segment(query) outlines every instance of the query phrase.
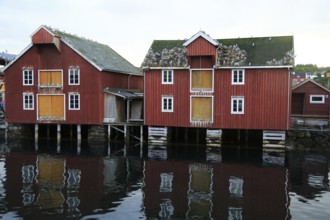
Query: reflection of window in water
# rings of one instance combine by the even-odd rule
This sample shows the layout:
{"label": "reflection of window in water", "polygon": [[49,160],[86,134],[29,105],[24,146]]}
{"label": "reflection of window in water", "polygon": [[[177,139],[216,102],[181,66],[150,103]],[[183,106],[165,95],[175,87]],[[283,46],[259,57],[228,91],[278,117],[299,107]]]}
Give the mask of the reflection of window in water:
{"label": "reflection of window in water", "polygon": [[33,183],[33,182],[35,175],[34,170],[34,166],[32,165],[27,165],[22,167],[22,178],[23,184]]}
{"label": "reflection of window in water", "polygon": [[164,199],[160,205],[160,209],[159,216],[161,218],[168,219],[172,216],[174,212],[174,208],[170,199],[165,199],[165,201]]}
{"label": "reflection of window in water", "polygon": [[23,193],[22,198],[23,196],[23,200],[22,202],[24,206],[27,206],[33,203],[35,198],[35,194],[31,193]]}
{"label": "reflection of window in water", "polygon": [[244,219],[242,217],[242,208],[230,207],[228,209],[228,220],[240,220]]}
{"label": "reflection of window in water", "polygon": [[243,179],[237,177],[231,176],[229,180],[229,191],[232,197],[233,196],[238,197],[242,197],[243,195],[243,183],[244,183]]}
{"label": "reflection of window in water", "polygon": [[68,178],[67,180],[68,188],[72,188],[79,187],[81,178],[81,170],[77,169],[68,169]]}
{"label": "reflection of window in water", "polygon": [[22,181],[23,185],[22,190],[22,202],[24,206],[27,206],[33,203],[35,198],[35,194],[33,193],[32,186],[34,181],[35,175],[35,170],[34,172],[35,167],[32,165],[26,165],[22,167]]}
{"label": "reflection of window in water", "polygon": [[173,177],[173,173],[161,173],[160,176],[161,180],[160,185],[160,192],[172,192],[172,185]]}
{"label": "reflection of window in water", "polygon": [[308,177],[308,185],[315,188],[325,188],[326,186],[325,180],[324,176],[316,175],[309,174]]}

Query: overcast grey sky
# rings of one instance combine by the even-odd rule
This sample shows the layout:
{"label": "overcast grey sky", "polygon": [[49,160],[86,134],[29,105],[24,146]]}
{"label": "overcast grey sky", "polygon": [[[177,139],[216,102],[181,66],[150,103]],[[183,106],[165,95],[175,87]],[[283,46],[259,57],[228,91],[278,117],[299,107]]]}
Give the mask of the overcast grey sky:
{"label": "overcast grey sky", "polygon": [[315,64],[319,66],[330,66],[330,0],[324,0],[196,0],[64,0],[0,0],[0,52],[5,51],[14,54],[20,53],[31,41],[30,35],[43,24],[54,28],[108,45],[136,66],[140,66],[151,44],[154,39],[185,39],[189,38],[201,29],[215,39],[224,38],[277,36],[288,35],[293,35],[295,43],[296,64]]}

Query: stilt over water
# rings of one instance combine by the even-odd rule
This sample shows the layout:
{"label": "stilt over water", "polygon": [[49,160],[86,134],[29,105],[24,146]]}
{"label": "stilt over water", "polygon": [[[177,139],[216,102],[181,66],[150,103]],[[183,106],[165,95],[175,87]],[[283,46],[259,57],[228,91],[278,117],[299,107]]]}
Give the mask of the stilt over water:
{"label": "stilt over water", "polygon": [[283,151],[285,146],[285,142],[286,136],[285,131],[274,131],[264,130],[263,133],[263,148],[266,149],[270,148],[275,149],[283,149]]}
{"label": "stilt over water", "polygon": [[168,127],[155,127],[149,126],[148,129],[148,141],[149,143],[158,144],[166,144],[168,141]]}
{"label": "stilt over water", "polygon": [[216,147],[221,147],[222,139],[222,130],[220,129],[207,129],[206,132],[206,142],[207,146]]}

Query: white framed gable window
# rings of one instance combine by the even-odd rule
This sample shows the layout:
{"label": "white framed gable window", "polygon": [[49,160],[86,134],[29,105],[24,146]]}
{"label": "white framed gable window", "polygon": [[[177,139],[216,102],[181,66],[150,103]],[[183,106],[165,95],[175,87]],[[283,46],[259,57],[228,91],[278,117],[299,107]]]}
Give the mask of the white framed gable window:
{"label": "white framed gable window", "polygon": [[23,69],[23,85],[26,86],[33,85],[33,70],[31,69]]}
{"label": "white framed gable window", "polygon": [[231,97],[231,114],[244,114],[244,97],[238,96],[235,96]]}
{"label": "white framed gable window", "polygon": [[34,94],[32,93],[23,93],[23,110],[34,110]]}
{"label": "white framed gable window", "polygon": [[80,94],[76,93],[69,93],[69,110],[80,110]]}
{"label": "white framed gable window", "polygon": [[68,82],[69,80],[69,85],[79,85],[80,83],[80,69],[78,68],[69,68],[69,77]]}
{"label": "white framed gable window", "polygon": [[245,81],[245,70],[243,69],[235,69],[233,70],[232,71],[232,85],[244,85]]}
{"label": "white framed gable window", "polygon": [[174,82],[174,71],[172,70],[162,70],[162,84],[173,84]]}
{"label": "white framed gable window", "polygon": [[321,104],[325,103],[325,95],[310,95],[310,103],[317,104]]}
{"label": "white framed gable window", "polygon": [[162,99],[162,112],[173,112],[173,108],[174,100],[172,96],[163,96]]}

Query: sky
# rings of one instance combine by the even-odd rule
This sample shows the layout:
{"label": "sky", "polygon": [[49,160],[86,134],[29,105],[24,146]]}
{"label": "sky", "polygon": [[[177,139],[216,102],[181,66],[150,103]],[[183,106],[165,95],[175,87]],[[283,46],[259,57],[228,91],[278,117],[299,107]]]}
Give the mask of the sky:
{"label": "sky", "polygon": [[195,0],[64,0],[0,0],[0,52],[18,54],[31,43],[31,34],[43,24],[54,28],[108,45],[134,65],[140,67],[147,52],[154,40],[165,40],[188,39],[201,30],[206,32],[209,36],[215,39],[254,37],[283,36],[289,35],[294,36],[294,43],[296,59],[295,64],[315,64],[319,67],[330,66],[330,0],[324,0]]}

